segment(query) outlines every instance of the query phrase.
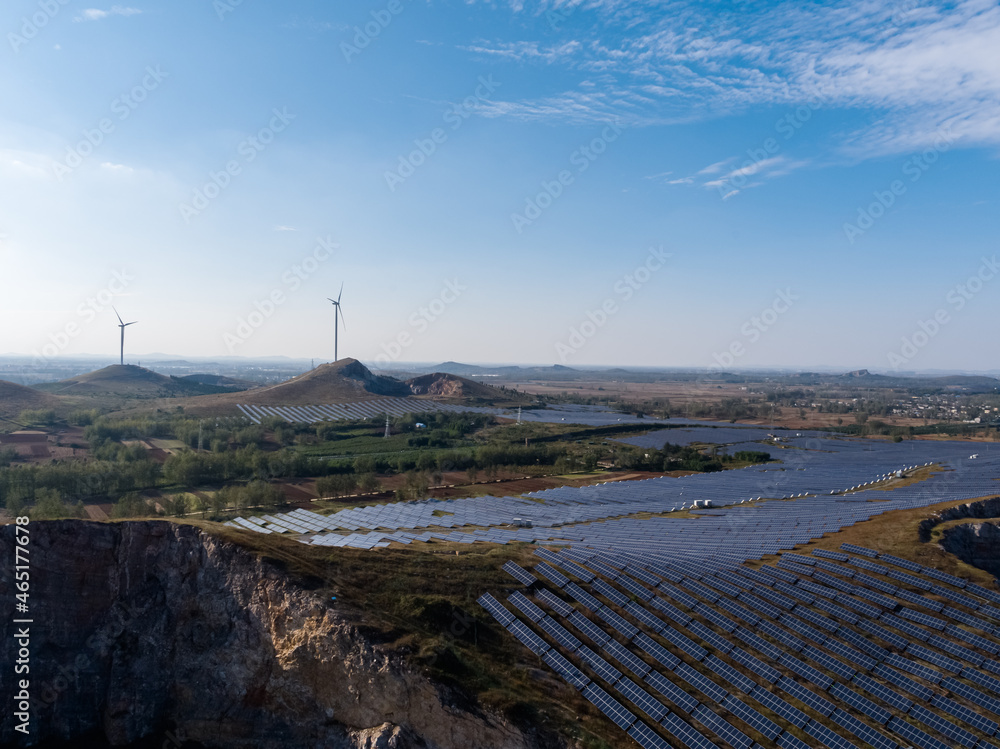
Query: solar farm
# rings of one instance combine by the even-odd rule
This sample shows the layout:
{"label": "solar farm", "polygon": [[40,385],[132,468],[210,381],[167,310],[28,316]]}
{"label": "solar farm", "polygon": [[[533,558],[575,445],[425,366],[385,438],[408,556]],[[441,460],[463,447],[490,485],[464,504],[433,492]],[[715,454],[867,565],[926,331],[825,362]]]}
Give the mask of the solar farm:
{"label": "solar farm", "polygon": [[[517,496],[390,503],[323,514],[303,510],[231,521],[234,526],[262,533],[287,533],[306,544],[376,550],[395,544],[454,542],[462,544],[528,542],[538,545],[530,570],[509,561],[503,568],[523,587],[507,597],[484,591],[478,602],[511,635],[622,730],[622,746],[665,747],[897,748],[1000,747],[1000,594],[943,572],[859,546],[797,555],[793,548],[893,510],[922,508],[949,500],[976,499],[999,493],[1000,454],[970,455],[969,443],[942,441],[887,442],[799,432],[784,435],[778,462],[721,472],[553,489]],[[628,440],[651,448],[676,439],[758,447],[766,429],[727,427],[670,428]],[[746,563],[779,554],[778,563],[754,568]],[[898,484],[919,469],[925,480]]]}

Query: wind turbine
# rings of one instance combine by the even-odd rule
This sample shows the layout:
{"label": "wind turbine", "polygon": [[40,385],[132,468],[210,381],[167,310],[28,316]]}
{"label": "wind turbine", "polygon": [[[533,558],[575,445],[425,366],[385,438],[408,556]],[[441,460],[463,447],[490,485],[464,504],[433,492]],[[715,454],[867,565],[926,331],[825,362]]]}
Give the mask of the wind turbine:
{"label": "wind turbine", "polygon": [[113,307],[115,313],[119,320],[119,326],[121,330],[121,341],[120,364],[124,365],[124,340],[125,328],[136,323],[138,321],[134,321],[129,323],[124,323],[117,310]]}
{"label": "wind turbine", "polygon": [[[335,309],[335,362],[338,361],[338,346],[339,326],[339,322],[342,317],[342,313],[340,300],[342,295],[343,288],[343,284],[336,300],[329,298],[327,299],[334,305]],[[346,329],[346,322],[345,324],[345,331]]]}

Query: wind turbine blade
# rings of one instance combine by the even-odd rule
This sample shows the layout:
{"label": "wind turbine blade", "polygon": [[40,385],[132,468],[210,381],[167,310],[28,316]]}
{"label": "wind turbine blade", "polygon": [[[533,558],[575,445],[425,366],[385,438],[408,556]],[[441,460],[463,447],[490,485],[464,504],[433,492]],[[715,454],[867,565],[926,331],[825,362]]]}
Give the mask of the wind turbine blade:
{"label": "wind turbine blade", "polygon": [[346,332],[346,324],[344,321],[342,310],[341,306],[338,303],[336,310],[337,310],[337,314],[339,314],[341,322],[344,326]]}
{"label": "wind turbine blade", "polygon": [[337,301],[338,305],[342,296],[343,286],[344,285],[342,281],[342,285],[340,291],[338,295]]}
{"label": "wind turbine blade", "polygon": [[114,309],[115,313],[119,320],[120,324],[124,324],[122,319],[114,306],[113,307],[113,311]]}

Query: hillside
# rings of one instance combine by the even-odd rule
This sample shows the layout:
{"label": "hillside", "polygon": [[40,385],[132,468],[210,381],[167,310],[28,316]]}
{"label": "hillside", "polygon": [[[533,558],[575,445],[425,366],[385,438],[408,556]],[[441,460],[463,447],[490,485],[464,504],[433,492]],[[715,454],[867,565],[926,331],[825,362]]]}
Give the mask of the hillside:
{"label": "hillside", "polygon": [[411,378],[405,383],[414,395],[424,395],[444,398],[485,400],[492,401],[507,397],[504,393],[491,386],[486,385],[449,373],[438,372]]}
{"label": "hillside", "polygon": [[47,394],[0,379],[0,418],[11,419],[16,419],[20,413],[26,410],[51,409],[58,407],[59,400]]}
{"label": "hillside", "polygon": [[95,398],[126,398],[133,399],[170,398],[228,392],[234,389],[198,380],[197,375],[181,378],[166,376],[135,365],[113,365],[96,371],[87,373],[58,382],[38,385],[37,390],[58,395]]}
{"label": "hillside", "polygon": [[257,388],[248,392],[231,393],[212,398],[196,399],[190,402],[192,406],[210,406],[231,404],[272,405],[310,405],[328,403],[350,402],[386,396],[405,397],[412,393],[405,383],[390,377],[375,375],[356,359],[344,359],[337,362],[322,364],[314,369],[279,384]]}

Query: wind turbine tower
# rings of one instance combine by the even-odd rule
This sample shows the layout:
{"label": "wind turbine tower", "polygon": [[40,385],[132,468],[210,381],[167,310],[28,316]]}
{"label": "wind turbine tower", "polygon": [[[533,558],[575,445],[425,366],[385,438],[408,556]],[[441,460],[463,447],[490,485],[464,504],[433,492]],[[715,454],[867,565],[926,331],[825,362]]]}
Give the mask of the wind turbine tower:
{"label": "wind turbine tower", "polygon": [[124,365],[124,343],[125,327],[136,324],[137,320],[129,323],[124,323],[117,310],[113,307],[115,313],[119,320],[119,326],[121,330],[120,364]]}
{"label": "wind turbine tower", "polygon": [[389,415],[390,414],[386,413],[386,418],[384,438],[390,438],[390,424]]}
{"label": "wind turbine tower", "polygon": [[329,298],[327,299],[335,306],[335,362],[339,360],[338,352],[339,323],[342,317],[342,313],[340,300],[342,295],[343,288],[343,284],[336,300]]}

